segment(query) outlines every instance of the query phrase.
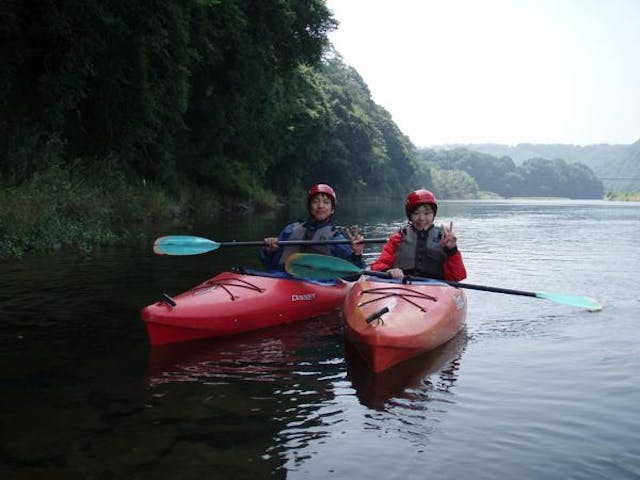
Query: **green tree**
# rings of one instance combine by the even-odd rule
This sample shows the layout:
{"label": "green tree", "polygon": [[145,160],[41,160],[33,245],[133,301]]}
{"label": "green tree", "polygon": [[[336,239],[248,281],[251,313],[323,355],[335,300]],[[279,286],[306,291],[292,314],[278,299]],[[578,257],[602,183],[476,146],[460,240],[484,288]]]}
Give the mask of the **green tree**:
{"label": "green tree", "polygon": [[447,199],[473,199],[478,197],[478,186],[474,178],[466,172],[459,170],[452,170],[432,169],[433,185],[433,189],[438,198]]}
{"label": "green tree", "polygon": [[330,171],[334,172],[335,182],[356,191],[365,189],[384,195],[402,193],[415,182],[417,168],[415,147],[393,122],[389,113],[373,101],[366,83],[354,69],[345,65],[339,55],[333,52],[325,58],[319,73],[326,79],[322,83],[324,96],[328,99],[332,114],[322,155],[322,161],[316,166],[315,175]]}
{"label": "green tree", "polygon": [[518,167],[518,171],[524,180],[521,191],[523,196],[554,196],[585,199],[592,198],[603,198],[604,192],[602,182],[598,180],[589,168],[581,164],[568,164],[564,160],[558,159],[552,160],[536,158],[525,161],[522,166]]}

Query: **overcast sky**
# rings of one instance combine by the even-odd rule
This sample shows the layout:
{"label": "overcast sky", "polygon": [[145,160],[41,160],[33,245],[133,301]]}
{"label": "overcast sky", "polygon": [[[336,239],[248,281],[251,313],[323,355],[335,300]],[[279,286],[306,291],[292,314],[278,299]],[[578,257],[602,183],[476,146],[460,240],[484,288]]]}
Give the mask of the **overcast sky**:
{"label": "overcast sky", "polygon": [[419,147],[447,143],[568,143],[582,145],[601,143],[631,144],[640,139],[640,0],[327,0],[327,5],[341,25],[329,37],[346,63],[357,70],[370,88],[374,101],[389,111],[399,128]]}

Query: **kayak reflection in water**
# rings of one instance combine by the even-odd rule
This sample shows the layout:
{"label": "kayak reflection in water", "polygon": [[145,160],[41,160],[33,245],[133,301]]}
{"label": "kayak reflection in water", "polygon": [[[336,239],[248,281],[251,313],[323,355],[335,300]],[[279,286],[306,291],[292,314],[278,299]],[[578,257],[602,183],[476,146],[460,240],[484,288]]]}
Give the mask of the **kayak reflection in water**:
{"label": "kayak reflection in water", "polygon": [[379,258],[372,264],[371,269],[377,271],[386,271],[394,278],[400,279],[407,275],[419,276],[454,281],[460,281],[465,279],[467,275],[462,256],[457,247],[457,238],[453,231],[453,226],[451,221],[449,227],[433,225],[438,206],[435,196],[431,191],[424,189],[419,189],[408,194],[405,203],[405,212],[410,222],[398,232],[392,236],[384,246]]}
{"label": "kayak reflection in water", "polygon": [[381,372],[374,372],[360,354],[354,344],[348,341],[344,344],[347,369],[347,376],[356,392],[359,402],[366,407],[377,410],[385,410],[391,405],[398,403],[393,400],[402,399],[417,401],[411,404],[414,408],[426,410],[434,392],[452,393],[452,389],[457,380],[462,356],[466,348],[468,339],[465,327],[449,341],[433,350],[407,360]]}
{"label": "kayak reflection in water", "polygon": [[[297,221],[286,226],[280,233],[278,237],[268,237],[264,239],[264,246],[260,248],[260,258],[268,270],[284,270],[285,261],[291,254],[300,252],[321,254],[339,257],[350,261],[361,268],[367,268],[362,259],[364,247],[363,238],[360,233],[358,226],[353,226],[353,232],[347,228],[343,230],[336,227],[333,222],[337,201],[335,192],[330,185],[321,183],[312,186],[308,191],[307,206],[309,217],[306,221]],[[294,245],[281,246],[278,242],[285,241],[303,240],[307,241],[348,240],[352,243]]]}

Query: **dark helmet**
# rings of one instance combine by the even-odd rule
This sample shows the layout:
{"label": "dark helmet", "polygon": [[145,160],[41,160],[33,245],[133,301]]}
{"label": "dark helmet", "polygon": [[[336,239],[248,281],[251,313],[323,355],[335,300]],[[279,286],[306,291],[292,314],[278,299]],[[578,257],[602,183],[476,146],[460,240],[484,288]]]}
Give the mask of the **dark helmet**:
{"label": "dark helmet", "polygon": [[321,183],[312,186],[308,192],[307,202],[307,206],[309,206],[311,200],[316,194],[323,193],[329,196],[331,199],[334,209],[336,208],[337,200],[336,195],[333,189],[330,185]]}
{"label": "dark helmet", "polygon": [[419,189],[408,194],[405,201],[405,210],[407,217],[410,217],[411,213],[419,206],[423,204],[427,204],[431,205],[434,211],[434,216],[437,211],[437,201],[435,195],[431,191],[424,189]]}

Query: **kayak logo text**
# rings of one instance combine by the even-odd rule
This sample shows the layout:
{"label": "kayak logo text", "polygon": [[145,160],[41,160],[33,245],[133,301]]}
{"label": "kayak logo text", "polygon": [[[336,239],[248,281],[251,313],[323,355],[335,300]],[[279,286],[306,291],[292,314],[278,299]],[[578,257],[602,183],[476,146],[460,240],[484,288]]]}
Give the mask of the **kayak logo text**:
{"label": "kayak logo text", "polygon": [[290,299],[294,302],[299,301],[311,301],[315,300],[316,296],[316,293],[311,293],[307,294],[292,294]]}

